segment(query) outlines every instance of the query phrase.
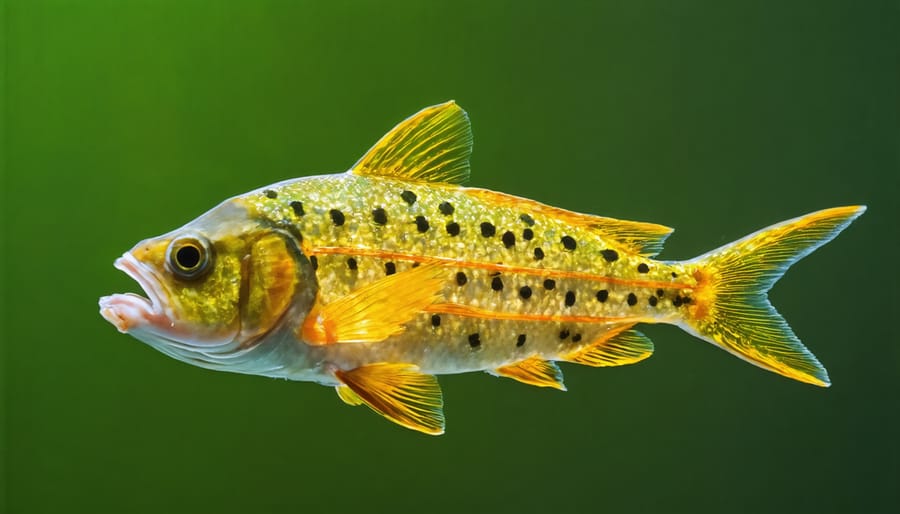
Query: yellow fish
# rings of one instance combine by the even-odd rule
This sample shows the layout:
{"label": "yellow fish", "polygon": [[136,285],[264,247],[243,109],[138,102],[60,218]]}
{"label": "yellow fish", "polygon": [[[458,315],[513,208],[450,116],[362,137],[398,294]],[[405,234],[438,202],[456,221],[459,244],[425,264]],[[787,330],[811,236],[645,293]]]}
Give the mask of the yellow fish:
{"label": "yellow fish", "polygon": [[760,367],[803,382],[828,387],[828,373],[769,303],[766,293],[789,266],[833,238],[865,210],[864,205],[826,209],[774,225],[688,261],[653,260],[672,229],[659,225],[576,213],[515,196],[458,185],[468,178],[472,138],[468,116],[453,101],[424,109],[392,129],[346,173],[291,179],[227,200],[180,229],[140,242],[114,264],[137,281],[148,296],[120,294],[100,298],[101,315],[116,327],[176,359],[205,368],[334,385],[341,400],[352,405],[366,405],[397,424],[432,435],[444,432],[442,393],[435,375],[482,371],[533,385],[565,390],[558,361],[601,367],[636,363],[653,353],[653,343],[633,327],[640,323],[671,323]]}

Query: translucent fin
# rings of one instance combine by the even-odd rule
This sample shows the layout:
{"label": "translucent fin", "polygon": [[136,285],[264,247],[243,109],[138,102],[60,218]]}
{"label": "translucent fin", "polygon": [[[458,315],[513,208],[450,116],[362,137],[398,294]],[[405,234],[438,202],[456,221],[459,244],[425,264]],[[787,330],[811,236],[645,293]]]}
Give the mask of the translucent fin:
{"label": "translucent fin", "polygon": [[367,343],[378,342],[403,332],[406,324],[417,314],[440,298],[439,292],[446,280],[438,277],[443,272],[439,266],[431,264],[422,266],[382,278],[358,289],[326,305],[314,305],[300,329],[302,339],[309,344],[316,345],[336,343]]}
{"label": "translucent fin", "polygon": [[364,404],[363,400],[346,385],[341,384],[335,387],[336,392],[339,397],[345,404],[353,406],[358,406]]}
{"label": "translucent fin", "polygon": [[[436,377],[418,372],[417,366],[406,364],[380,363],[360,367],[349,371],[335,371],[336,377],[352,391],[360,401],[388,419],[402,426],[431,435],[441,435],[444,431],[444,422],[442,393]],[[348,402],[342,394],[341,399]]]}
{"label": "translucent fin", "polygon": [[653,342],[643,334],[626,326],[607,334],[580,351],[566,356],[564,360],[568,362],[597,367],[604,367],[625,365],[638,362],[650,356],[654,350]]}
{"label": "translucent fin", "polygon": [[681,326],[689,332],[722,348],[760,367],[803,382],[827,387],[830,382],[826,371],[813,354],[806,349],[785,321],[769,303],[766,293],[790,266],[833,238],[865,211],[865,206],[848,206],[819,211],[769,227],[686,263],[695,265],[694,277],[699,283],[687,307]]}
{"label": "translucent fin", "polygon": [[574,225],[597,231],[600,236],[620,245],[623,249],[645,257],[653,257],[661,251],[664,241],[674,231],[669,227],[650,223],[622,220],[580,213],[546,205],[530,199],[479,188],[467,188],[465,192],[493,205],[518,209],[524,214],[547,216]]}
{"label": "translucent fin", "polygon": [[400,123],[378,141],[350,170],[356,174],[386,176],[418,181],[452,183],[457,184],[466,181],[470,175],[469,160],[472,149],[472,134],[468,116],[454,101],[426,108]]}
{"label": "translucent fin", "polygon": [[550,387],[564,391],[566,390],[563,380],[563,376],[562,372],[554,362],[545,360],[538,357],[531,357],[517,363],[496,369],[493,373],[499,376],[508,377],[523,383],[540,387]]}

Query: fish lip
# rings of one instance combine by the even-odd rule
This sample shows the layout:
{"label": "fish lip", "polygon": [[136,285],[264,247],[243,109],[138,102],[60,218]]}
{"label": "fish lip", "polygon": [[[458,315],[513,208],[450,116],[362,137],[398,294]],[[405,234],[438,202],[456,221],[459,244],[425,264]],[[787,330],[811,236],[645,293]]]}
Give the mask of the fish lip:
{"label": "fish lip", "polygon": [[151,270],[135,258],[129,251],[114,262],[114,267],[122,271],[139,284],[147,296],[144,297],[134,293],[115,294],[100,298],[100,314],[121,332],[126,333],[138,326],[146,324],[161,324],[172,325],[171,313],[167,304],[165,291]]}

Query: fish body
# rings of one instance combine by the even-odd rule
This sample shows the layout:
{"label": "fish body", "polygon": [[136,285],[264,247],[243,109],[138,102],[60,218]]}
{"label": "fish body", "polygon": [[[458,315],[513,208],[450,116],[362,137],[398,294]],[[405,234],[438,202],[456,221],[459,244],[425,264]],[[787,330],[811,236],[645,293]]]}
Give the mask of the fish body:
{"label": "fish body", "polygon": [[687,262],[654,260],[671,228],[577,213],[502,193],[459,185],[468,175],[471,134],[466,114],[453,101],[423,110],[394,128],[346,173],[288,180],[227,200],[188,225],[163,236],[143,241],[117,261],[117,266],[136,278],[150,298],[119,294],[101,299],[101,314],[122,330],[181,360],[208,368],[315,382],[336,387],[340,398],[352,405],[365,404],[396,423],[430,434],[443,433],[442,399],[435,375],[484,371],[532,385],[565,389],[557,361],[599,366],[630,364],[650,356],[654,344],[633,327],[640,323],[672,323],[763,368],[815,385],[829,385],[827,373],[769,304],[765,293],[791,264],[833,237],[865,210],[861,205],[829,209],[781,223]]}

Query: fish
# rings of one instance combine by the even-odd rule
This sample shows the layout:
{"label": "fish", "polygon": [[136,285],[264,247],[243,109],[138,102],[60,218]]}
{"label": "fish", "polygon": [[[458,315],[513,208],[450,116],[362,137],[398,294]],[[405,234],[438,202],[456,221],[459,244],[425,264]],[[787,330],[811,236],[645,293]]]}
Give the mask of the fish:
{"label": "fish", "polygon": [[461,185],[469,179],[472,135],[468,114],[453,101],[423,109],[394,127],[346,172],[297,178],[273,184],[227,200],[174,231],[139,242],[113,264],[137,282],[146,296],[128,292],[100,298],[100,314],[119,330],[182,362],[209,369],[331,385],[346,405],[364,405],[398,425],[430,435],[444,434],[443,394],[436,376],[481,371],[534,386],[566,390],[559,362],[602,367],[635,364],[653,354],[654,344],[636,328],[638,324],[669,323],[758,367],[801,382],[826,387],[831,384],[826,370],[768,301],[767,292],[792,264],[832,239],[867,209],[862,205],[829,208],[776,224],[689,260],[655,260],[672,229],[663,225],[578,213],[509,194]]}

